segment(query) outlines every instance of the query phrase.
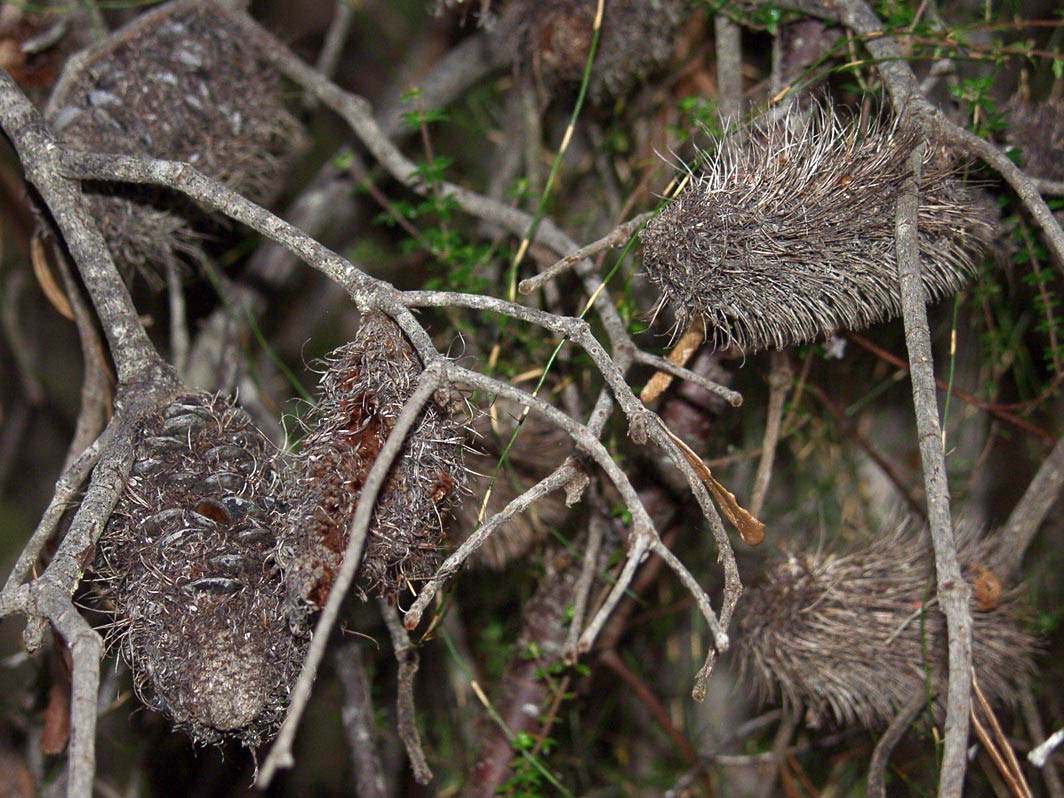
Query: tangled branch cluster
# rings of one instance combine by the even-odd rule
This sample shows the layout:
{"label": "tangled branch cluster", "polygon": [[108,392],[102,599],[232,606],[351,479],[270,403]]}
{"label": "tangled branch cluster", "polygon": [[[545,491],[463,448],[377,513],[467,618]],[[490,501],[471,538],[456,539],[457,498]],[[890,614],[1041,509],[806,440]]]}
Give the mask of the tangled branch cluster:
{"label": "tangled branch cluster", "polygon": [[[251,747],[277,735],[258,776],[263,786],[293,761],[293,742],[345,596],[352,588],[389,597],[416,585],[416,597],[402,614],[386,599],[381,607],[398,663],[398,729],[419,782],[431,778],[415,723],[413,680],[418,646],[409,638],[463,564],[512,519],[552,492],[592,505],[588,532],[564,574],[565,607],[550,595],[535,604],[556,639],[548,667],[575,662],[601,644],[616,673],[625,671],[612,649],[622,634],[608,626],[628,601],[649,554],[681,583],[705,623],[697,638],[706,656],[691,693],[701,700],[717,657],[731,646],[730,629],[742,588],[734,551],[714,499],[731,519],[752,519],[702,462],[631,389],[638,367],[661,370],[739,406],[743,396],[676,362],[642,351],[589,258],[630,238],[636,221],[583,248],[552,220],[447,181],[406,156],[367,102],[301,61],[246,14],[220,4],[176,0],[93,51],[84,72],[62,83],[44,117],[0,71],[0,120],[74,269],[66,282],[91,375],[105,343],[117,377],[113,415],[105,425],[86,421],[52,501],[0,594],[0,615],[26,615],[25,646],[36,652],[54,629],[73,659],[68,795],[87,798],[93,790],[102,640],[71,599],[98,549],[98,570],[116,606],[116,638],[143,699],[203,743],[233,736]],[[968,595],[950,521],[925,310],[926,300],[958,290],[995,231],[937,147],[985,160],[1015,187],[1057,257],[1064,255],[1064,237],[1030,180],[995,148],[937,117],[905,63],[863,0],[837,0],[838,23],[867,38],[899,121],[890,125],[843,125],[822,105],[804,135],[780,123],[741,143],[731,140],[689,188],[650,223],[643,236],[646,269],[682,321],[701,321],[719,343],[747,350],[786,345],[901,313],[906,325],[928,498],[932,553],[947,646],[943,790],[957,790],[964,773],[972,647]],[[353,342],[333,353],[302,451],[286,462],[230,401],[190,389],[154,348],[121,273],[134,269],[168,273],[201,239],[185,223],[202,212],[247,227],[341,287],[363,320]],[[403,188],[522,242],[517,252],[562,259],[521,288],[532,291],[571,270],[586,301],[578,317],[467,291],[399,290],[261,206],[297,132],[276,91],[285,79],[340,117],[377,169]],[[513,494],[440,562],[444,515],[463,486],[461,432],[442,401],[456,390],[504,400],[572,441],[533,487]],[[787,613],[784,634],[757,612],[806,593],[830,624],[848,626],[865,573],[855,559],[794,562],[756,595],[738,629],[763,641],[744,644],[765,693],[777,690],[843,718],[884,720],[888,709],[851,686],[836,692],[808,677],[815,666],[802,658],[799,624]],[[559,386],[559,402],[443,355],[414,311],[429,307],[516,324],[590,364],[593,399],[585,405],[572,383]],[[688,493],[710,533],[720,574],[715,597],[663,540],[653,501],[609,443],[611,418]],[[590,53],[586,36],[570,36],[569,21],[602,18],[601,3],[552,3],[553,22],[517,24],[526,48],[548,43],[558,81],[574,78],[564,42]],[[147,51],[128,44],[142,33],[171,63],[161,95],[123,81]],[[660,47],[677,33],[680,6],[660,0],[652,38]],[[631,76],[590,83],[599,101],[631,85]],[[623,540],[609,574],[601,574],[609,530]],[[637,80],[665,59],[632,57]],[[838,577],[846,577],[850,601],[831,603]],[[896,654],[911,665],[915,640],[905,635]],[[905,584],[881,629],[898,624]],[[155,201],[162,193],[183,198],[177,213]],[[546,74],[524,51],[509,62]],[[231,87],[204,82],[205,73],[228,73]],[[1048,507],[1018,537],[1026,545]],[[1004,633],[996,641],[1025,647],[1026,639]],[[451,81],[430,85],[442,104]],[[175,150],[154,149],[159,139],[180,140]],[[901,679],[890,707],[913,685]],[[188,116],[161,119],[160,105]],[[485,63],[499,65],[498,41]],[[992,658],[976,642],[975,661]]]}

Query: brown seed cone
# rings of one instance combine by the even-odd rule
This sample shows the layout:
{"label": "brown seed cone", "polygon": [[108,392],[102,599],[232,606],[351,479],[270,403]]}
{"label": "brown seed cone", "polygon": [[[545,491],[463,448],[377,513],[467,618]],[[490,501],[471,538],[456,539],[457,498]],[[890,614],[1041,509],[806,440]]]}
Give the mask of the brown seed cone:
{"label": "brown seed cone", "polygon": [[130,665],[137,693],[146,705],[169,716],[176,727],[201,743],[217,743],[230,736],[247,746],[256,746],[273,736],[288,706],[290,686],[301,668],[306,636],[294,636],[290,628],[283,580],[273,554],[282,517],[280,478],[272,446],[244,412],[225,399],[204,393],[183,395],[148,421],[137,447],[131,477],[99,542],[97,569],[114,603],[114,625],[110,637]]}
{"label": "brown seed cone", "polygon": [[[863,122],[841,123],[830,104],[818,104],[803,127],[794,116],[769,120],[759,129],[726,138],[678,197],[650,222],[643,233],[644,267],[662,293],[661,304],[673,308],[681,330],[700,318],[712,343],[749,353],[771,347],[781,348],[893,318],[900,314],[895,251],[895,212],[900,189],[911,172],[908,161],[920,134],[907,126]],[[954,294],[971,277],[996,231],[992,210],[959,184],[956,164],[933,145],[927,149],[920,181],[919,243],[924,283],[930,302]]]}
{"label": "brown seed cone", "polygon": [[[380,312],[366,313],[353,342],[331,353],[321,385],[320,398],[311,415],[309,431],[289,482],[290,507],[280,553],[295,614],[324,606],[341,565],[363,485],[398,416],[413,391],[423,364],[396,323]],[[461,489],[465,474],[461,461],[464,437],[462,428],[443,410],[430,402],[414,426],[377,499],[359,571],[362,594],[394,595],[408,585],[430,577],[436,569],[443,533],[443,517]]]}
{"label": "brown seed cone", "polygon": [[[924,690],[928,671],[937,676],[946,673],[947,655],[945,617],[931,600],[935,595],[934,559],[927,536],[906,522],[893,533],[867,543],[848,554],[793,554],[769,571],[762,583],[746,591],[737,610],[736,641],[743,679],[762,701],[778,700],[805,707],[811,726],[830,719],[839,724],[859,723],[871,729],[883,727],[916,692]],[[973,584],[973,660],[982,689],[993,702],[1014,706],[1018,688],[1034,674],[1035,641],[1023,628],[1015,590],[989,599],[981,584],[993,576],[983,564],[990,561],[995,542],[963,524],[958,527],[958,554],[967,580]]]}
{"label": "brown seed cone", "polygon": [[[603,104],[628,93],[665,65],[673,55],[676,34],[689,13],[690,5],[686,0],[613,0],[607,3],[589,84],[589,96],[594,103]],[[583,77],[592,41],[597,3],[593,0],[511,0],[504,8],[496,32],[499,38],[516,44],[520,66],[532,69],[538,80],[549,86],[559,83],[579,84]]]}
{"label": "brown seed cone", "polygon": [[[139,18],[95,48],[70,61],[47,107],[46,118],[63,143],[84,150],[184,161],[259,203],[269,202],[279,188],[287,161],[300,137],[298,122],[285,108],[280,77],[212,4],[175,2]],[[127,277],[135,269],[155,287],[162,286],[167,268],[183,266],[188,256],[197,252],[200,239],[210,230],[208,218],[198,207],[174,194],[147,187],[120,187],[108,184],[88,184],[85,192],[115,259]]]}

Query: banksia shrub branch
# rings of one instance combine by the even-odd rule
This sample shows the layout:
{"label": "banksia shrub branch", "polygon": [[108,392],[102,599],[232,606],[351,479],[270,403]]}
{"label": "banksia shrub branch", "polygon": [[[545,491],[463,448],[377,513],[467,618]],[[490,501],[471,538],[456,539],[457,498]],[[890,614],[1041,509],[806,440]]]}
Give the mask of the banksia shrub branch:
{"label": "banksia shrub branch", "polygon": [[[25,614],[27,649],[40,650],[49,628],[73,655],[69,795],[88,798],[96,773],[96,705],[105,643],[73,604],[83,576],[143,703],[200,744],[233,741],[254,749],[277,735],[259,783],[266,786],[278,769],[300,763],[294,741],[343,603],[351,587],[362,598],[379,595],[399,665],[399,730],[418,781],[428,781],[430,761],[450,779],[462,766],[435,754],[446,751],[437,727],[417,729],[447,699],[436,678],[437,635],[462,643],[489,641],[483,611],[501,626],[544,556],[554,556],[579,582],[550,614],[562,626],[507,653],[510,663],[548,663],[541,679],[576,664],[589,670],[558,691],[547,721],[523,705],[506,707],[528,719],[536,768],[513,778],[555,777],[547,733],[571,706],[587,713],[599,645],[650,556],[668,566],[667,616],[694,605],[698,622],[638,653],[643,634],[633,635],[633,673],[646,664],[648,688],[703,698],[719,658],[737,647],[762,695],[804,703],[813,716],[881,725],[920,679],[912,664],[922,654],[904,608],[921,600],[912,576],[931,572],[927,542],[899,533],[849,556],[794,555],[741,601],[740,564],[721,514],[740,529],[761,523],[744,511],[743,472],[706,464],[721,441],[679,426],[708,408],[683,405],[694,386],[728,402],[717,412],[737,424],[744,394],[644,350],[640,327],[660,300],[675,322],[702,325],[716,347],[751,356],[763,348],[784,348],[898,316],[904,304],[897,290],[899,261],[920,260],[908,329],[923,327],[924,301],[954,295],[973,277],[997,235],[996,222],[962,179],[959,156],[977,156],[1001,171],[1046,233],[1050,251],[1063,251],[1045,205],[990,142],[974,141],[927,111],[908,66],[861,0],[837,0],[842,23],[867,38],[893,107],[877,121],[847,119],[825,99],[803,120],[754,120],[740,137],[727,137],[641,235],[644,271],[589,260],[631,240],[639,215],[609,232],[577,220],[580,205],[611,207],[581,180],[635,178],[636,152],[645,142],[607,126],[636,111],[652,128],[668,117],[642,113],[689,79],[707,85],[695,39],[700,15],[671,0],[611,3],[601,32],[601,59],[586,70],[587,18],[595,3],[510,1],[500,13],[504,29],[520,33],[521,52],[508,59],[556,100],[584,76],[597,107],[577,152],[590,154],[595,169],[562,170],[558,194],[537,198],[543,218],[474,190],[476,174],[446,179],[446,157],[425,166],[383,133],[365,99],[316,72],[244,13],[210,3],[167,3],[70,66],[41,118],[6,76],[0,75],[0,119],[95,308],[118,376],[114,420],[57,484],[56,494],[0,596],[0,615]],[[246,226],[342,288],[361,319],[356,332],[343,312],[321,319],[295,288],[262,303],[270,309],[260,343],[314,339],[314,352],[334,347],[295,453],[276,449],[233,399],[180,385],[149,337],[161,315],[151,294],[121,280],[136,270],[152,281]],[[327,247],[267,208],[299,133],[282,80],[315,98],[349,128],[386,190],[449,208],[449,235],[492,238],[484,263],[455,260],[437,277],[446,290],[403,290]],[[482,407],[501,401],[551,430],[525,443],[537,450],[535,485],[486,503],[466,540],[447,537],[453,504],[469,487],[460,453],[470,442],[455,397]],[[1012,671],[1029,672],[1032,640],[1009,616],[1011,596],[974,608],[975,664],[989,692],[1010,700]],[[546,498],[575,505],[589,493],[601,501],[594,543],[572,543],[564,513],[543,512],[549,534],[526,523],[505,553],[503,576],[482,572],[456,577],[479,546],[498,544],[516,517]],[[472,287],[484,273],[502,274],[507,246],[529,237],[526,305]],[[359,228],[343,250],[412,286],[418,256],[393,273],[373,235]],[[991,579],[992,540],[959,538],[961,565],[976,591]],[[659,368],[687,382],[652,400],[683,412],[659,414],[642,403],[631,388]],[[271,374],[242,384],[238,400],[250,407],[289,390]],[[626,701],[598,701],[589,749],[603,740]],[[949,725],[948,785],[964,775],[963,730]],[[655,495],[684,530],[668,548],[659,534]],[[941,661],[943,619],[925,601],[921,620]],[[934,511],[947,502],[946,461],[928,487]],[[382,636],[357,601],[347,628]],[[844,675],[821,667],[810,651],[840,660],[857,657]],[[418,662],[432,662],[433,689],[414,692]],[[770,547],[782,536],[770,494],[767,540]],[[873,629],[879,647],[861,648],[845,635]],[[321,173],[345,179],[344,157],[331,158]],[[498,678],[482,660],[468,670],[473,680]],[[459,640],[449,622],[473,618],[468,640]],[[941,582],[952,539],[935,546]],[[585,247],[565,230],[584,229],[597,242]],[[922,443],[940,448],[937,433],[921,431]],[[934,396],[916,400],[937,419]],[[328,328],[331,347],[317,348],[317,334]],[[532,278],[532,264],[560,264]],[[618,553],[600,566],[599,548]],[[921,361],[931,362],[926,329]],[[662,70],[665,82],[640,86]]]}

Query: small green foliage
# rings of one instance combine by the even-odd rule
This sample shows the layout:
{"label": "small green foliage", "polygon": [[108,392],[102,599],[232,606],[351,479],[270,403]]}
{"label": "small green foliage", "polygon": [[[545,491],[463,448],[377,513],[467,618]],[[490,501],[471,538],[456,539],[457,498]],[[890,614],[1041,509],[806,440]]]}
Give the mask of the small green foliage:
{"label": "small green foliage", "polygon": [[699,95],[691,95],[680,100],[678,107],[683,116],[681,125],[673,129],[672,133],[681,143],[690,140],[693,131],[699,131],[701,137],[709,138],[716,140],[723,135],[717,102]]}
{"label": "small green foliage", "polygon": [[951,95],[966,108],[969,119],[969,128],[982,137],[988,137],[993,133],[1005,129],[1006,125],[1003,113],[998,110],[993,94],[993,78],[989,76],[962,79],[958,85],[950,87]]}

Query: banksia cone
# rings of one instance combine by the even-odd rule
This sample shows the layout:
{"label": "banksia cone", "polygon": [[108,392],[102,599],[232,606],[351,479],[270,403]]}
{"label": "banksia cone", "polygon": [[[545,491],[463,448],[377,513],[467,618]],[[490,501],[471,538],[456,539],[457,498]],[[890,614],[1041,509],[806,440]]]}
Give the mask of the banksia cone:
{"label": "banksia cone", "polygon": [[[606,9],[589,85],[589,94],[593,102],[600,104],[625,95],[667,63],[673,54],[676,33],[689,12],[688,0],[611,0]],[[559,83],[579,84],[582,80],[591,46],[597,3],[591,0],[511,0],[504,9],[497,32],[500,39],[511,42],[516,41],[520,60],[533,69],[540,80],[549,85]]]}
{"label": "banksia cone", "polygon": [[[257,202],[266,203],[278,189],[286,160],[298,138],[298,124],[284,107],[280,77],[212,4],[177,2],[142,17],[94,49],[70,61],[46,112],[47,119],[62,142],[78,149],[185,161]],[[85,192],[115,259],[126,274],[135,269],[158,287],[167,268],[180,266],[188,255],[197,251],[207,218],[194,204],[155,188],[88,184]]]}
{"label": "banksia cone", "polygon": [[[883,727],[916,692],[925,690],[927,672],[937,675],[947,673],[946,619],[937,605],[927,603],[935,594],[933,556],[928,539],[904,524],[896,532],[842,556],[794,554],[769,572],[763,583],[746,591],[739,609],[736,638],[743,678],[762,700],[782,700],[806,708],[812,726],[830,718],[840,724],[857,722],[871,729]],[[967,580],[972,584],[973,660],[981,687],[991,701],[1014,706],[1018,687],[1033,674],[1034,641],[1021,627],[1014,593],[1002,593],[997,579],[986,566],[994,549],[993,541],[962,525],[958,530],[958,554]]]}
{"label": "banksia cone", "polygon": [[[908,161],[920,134],[904,126],[862,122],[841,123],[830,105],[817,105],[804,128],[793,117],[767,123],[763,129],[725,139],[680,195],[647,225],[643,235],[644,267],[662,294],[661,304],[673,307],[680,329],[700,318],[712,343],[748,353],[770,347],[780,348],[892,318],[900,313],[895,251],[895,212],[902,185],[911,172]],[[933,145],[927,149],[920,181],[919,244],[925,288],[931,302],[953,294],[972,276],[995,231],[990,210],[959,184],[956,165]]]}
{"label": "banksia cone", "polygon": [[130,480],[99,542],[97,568],[115,606],[111,637],[131,667],[136,691],[146,705],[169,716],[176,727],[200,743],[217,743],[230,736],[251,747],[270,738],[283,718],[293,682],[301,667],[306,637],[291,634],[284,583],[273,555],[281,519],[280,478],[271,445],[244,412],[220,397],[201,393],[184,395],[148,421],[137,447]]}
{"label": "banksia cone", "polygon": [[1064,180],[1064,100],[1051,99],[1038,103],[1027,103],[1015,96],[1007,105],[1008,132],[1007,137],[1010,143],[1020,148],[1023,154],[1024,168],[1030,175],[1049,180]]}
{"label": "banksia cone", "polygon": [[[423,365],[399,327],[385,314],[374,312],[364,315],[354,341],[330,354],[320,389],[320,398],[310,417],[310,429],[289,484],[290,508],[280,552],[294,608],[310,609],[323,607],[341,565],[363,485],[398,416],[415,387]],[[390,596],[435,573],[443,534],[443,516],[462,488],[465,473],[461,461],[464,433],[446,411],[430,402],[418,419],[377,498],[359,572],[362,592]]]}

